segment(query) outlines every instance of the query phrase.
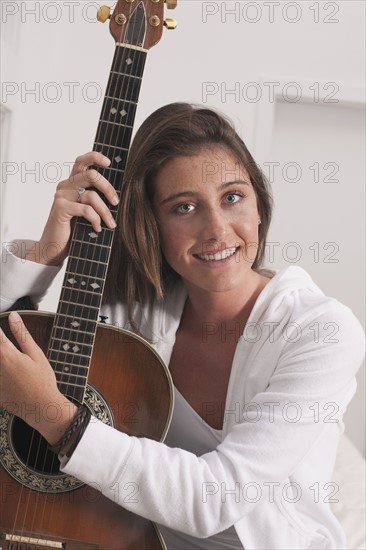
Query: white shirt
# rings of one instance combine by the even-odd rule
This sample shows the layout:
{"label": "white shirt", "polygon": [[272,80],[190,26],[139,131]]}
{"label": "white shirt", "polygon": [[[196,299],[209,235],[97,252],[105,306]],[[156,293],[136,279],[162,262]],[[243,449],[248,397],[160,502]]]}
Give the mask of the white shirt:
{"label": "white shirt", "polygon": [[[179,447],[193,453],[198,456],[214,450],[222,441],[222,430],[215,429],[205,422],[189,404],[178,390],[174,387],[174,410],[169,430],[165,439],[165,443],[171,447]],[[235,530],[234,526],[230,527],[224,531],[206,539],[199,539],[178,531],[175,531],[159,525],[160,530],[168,550],[205,550],[208,548],[211,550],[217,550],[232,549],[243,550],[243,546]]]}
{"label": "white shirt", "polygon": [[[137,504],[121,503],[124,507],[153,521],[197,538],[208,538],[233,526],[245,550],[344,549],[346,545],[343,532],[327,502],[327,483],[332,482],[332,473],[339,436],[343,429],[342,416],[355,391],[355,376],[364,355],[364,335],[361,327],[351,310],[334,299],[325,296],[303,269],[291,266],[275,274],[257,299],[235,352],[228,386],[221,443],[214,450],[197,457],[194,453],[143,438],[131,437],[97,421],[91,422],[73,455],[62,470],[92,484],[97,479],[103,494],[114,499],[113,484],[135,480],[140,492]],[[136,319],[143,334],[156,342],[154,346],[168,365],[186,298],[186,290],[180,285],[168,292],[163,303],[155,303],[152,309],[136,306]],[[1,289],[3,309],[27,293],[38,300],[58,270],[8,256]],[[102,310],[112,324],[129,325],[124,304],[115,304]],[[316,483],[320,491],[319,503],[315,501],[313,488]]]}

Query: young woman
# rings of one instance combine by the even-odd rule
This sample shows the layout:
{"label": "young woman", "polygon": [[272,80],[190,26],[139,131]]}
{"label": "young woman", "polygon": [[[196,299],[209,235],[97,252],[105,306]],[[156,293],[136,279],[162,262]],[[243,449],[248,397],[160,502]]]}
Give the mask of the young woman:
{"label": "young woman", "polygon": [[[292,266],[277,272],[262,268],[266,237],[271,217],[271,196],[264,178],[241,139],[227,120],[211,110],[184,104],[171,104],[153,113],[140,128],[130,151],[102,313],[108,316],[108,322],[135,330],[150,340],[169,366],[175,389],[175,411],[165,443],[129,436],[97,421],[89,422],[58,391],[52,369],[32,338],[18,339],[22,353],[6,340],[2,347],[1,402],[57,404],[63,412],[58,423],[43,420],[33,425],[53,446],[61,441],[62,470],[89,484],[97,480],[103,494],[114,499],[113,485],[134,481],[139,487],[138,503],[119,502],[122,506],[159,524],[169,549],[207,548],[284,549],[346,548],[343,532],[326,501],[339,436],[343,429],[342,416],[355,390],[355,376],[363,356],[363,332],[349,308],[325,296],[303,269]],[[73,216],[84,216],[98,232],[102,219],[108,227],[115,227],[107,206],[91,187],[97,188],[112,205],[119,201],[111,184],[88,168],[92,165],[108,166],[109,160],[94,151],[78,158],[70,178],[60,183],[44,233],[34,248],[41,252],[36,260],[28,244],[26,257],[8,256],[3,270],[2,309],[9,309],[19,297],[28,294],[35,304],[41,299],[67,255]],[[54,257],[41,255],[51,241]],[[19,328],[21,320],[11,313],[11,326]],[[314,498],[313,484],[318,484],[322,498]],[[330,338],[329,327],[336,327],[335,336]]]}

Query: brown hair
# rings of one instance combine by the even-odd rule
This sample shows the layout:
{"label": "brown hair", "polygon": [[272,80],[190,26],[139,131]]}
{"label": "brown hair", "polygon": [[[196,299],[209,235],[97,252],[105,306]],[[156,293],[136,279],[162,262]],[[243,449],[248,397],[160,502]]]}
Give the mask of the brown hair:
{"label": "brown hair", "polygon": [[155,298],[163,299],[165,286],[171,280],[179,277],[166,262],[161,253],[157,221],[152,208],[152,196],[154,179],[162,165],[168,160],[180,156],[194,156],[204,147],[214,145],[225,146],[246,170],[249,176],[256,195],[258,211],[260,217],[258,250],[252,268],[260,267],[264,258],[266,238],[270,223],[272,208],[272,199],[268,182],[229,120],[220,114],[210,109],[185,103],[173,103],[159,109],[150,115],[138,130],[131,147],[121,194],[121,202],[118,214],[118,227],[114,240],[104,296],[104,302],[113,302],[119,299],[127,303],[130,322],[133,328],[137,330],[132,317],[133,304],[137,301],[145,303]]}

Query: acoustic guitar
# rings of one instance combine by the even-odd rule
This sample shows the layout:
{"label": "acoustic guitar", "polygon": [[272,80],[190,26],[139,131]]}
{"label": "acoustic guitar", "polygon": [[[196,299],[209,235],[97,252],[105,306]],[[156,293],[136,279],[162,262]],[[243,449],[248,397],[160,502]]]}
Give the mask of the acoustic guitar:
{"label": "acoustic guitar", "polygon": [[[125,433],[162,441],[169,427],[173,404],[173,385],[168,369],[153,348],[141,338],[129,332],[98,321],[103,290],[112,244],[113,232],[103,224],[101,233],[96,234],[84,218],[76,218],[58,309],[55,315],[39,312],[20,311],[27,328],[46,355],[54,370],[60,391],[78,405],[84,403],[95,417]],[[1,496],[0,547],[6,550],[63,548],[69,550],[118,549],[132,549],[136,550],[165,548],[164,542],[155,524],[125,510],[99,493],[97,479],[94,487],[84,485],[76,479],[59,471],[60,464],[56,455],[49,450],[46,441],[16,416],[0,409],[0,480]],[[110,30],[117,44],[93,149],[111,158],[110,167],[98,171],[120,192],[126,164],[147,52],[162,36],[164,8],[162,0],[119,0],[111,16],[107,7],[100,8],[98,19],[105,22],[110,16]],[[138,487],[132,483],[124,488],[124,498],[132,500],[138,498]],[[15,343],[8,326],[7,315],[2,314],[0,321],[5,334]],[[33,411],[34,414],[55,414],[51,403],[49,411]],[[174,28],[175,20],[167,20],[167,28]],[[169,8],[175,7],[176,0],[167,0]],[[117,207],[110,207],[112,215],[116,218]]]}

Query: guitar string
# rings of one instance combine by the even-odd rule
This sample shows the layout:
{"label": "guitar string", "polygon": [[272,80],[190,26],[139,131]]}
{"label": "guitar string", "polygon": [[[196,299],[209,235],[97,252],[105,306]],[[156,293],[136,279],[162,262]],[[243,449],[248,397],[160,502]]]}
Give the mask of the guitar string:
{"label": "guitar string", "polygon": [[[110,230],[107,229],[103,231],[102,239],[103,241],[106,234],[109,241],[111,240]],[[103,104],[102,115],[102,120],[107,120],[103,117],[105,116],[105,111],[103,114],[103,110],[107,107],[108,99],[107,101],[105,97],[105,100]],[[55,335],[55,333],[57,333],[55,326],[53,328],[51,337],[50,342],[54,341]],[[128,53],[128,49],[127,52],[125,47],[121,48],[121,60],[123,60],[124,54],[125,53],[129,54]],[[81,258],[77,258],[76,265],[77,269],[74,269],[76,273],[80,272],[78,270],[79,266],[78,265]],[[80,229],[81,225],[77,222],[74,228],[74,233],[73,238],[79,226]],[[112,67],[112,71],[115,65],[115,60],[118,61],[118,53],[113,61]],[[26,508],[26,513],[24,517],[26,517],[29,504],[30,492]],[[63,286],[61,293],[65,295],[65,291],[67,291],[67,287]],[[57,355],[57,360],[54,360],[56,364],[59,359],[59,355],[60,351],[62,353],[60,349],[59,349]],[[43,508],[42,519],[44,518],[45,509],[46,505],[46,501]],[[119,175],[117,171],[114,175],[114,180],[115,180]],[[84,292],[84,304],[82,304],[82,306],[86,306],[85,301],[86,294]],[[34,528],[34,524],[35,514],[33,519],[32,526],[32,531]],[[109,146],[107,146],[108,150],[108,152],[107,156],[109,156],[110,152],[111,152]],[[119,46],[116,47],[116,52],[120,52],[119,48],[121,47]],[[67,327],[62,327],[62,336],[64,336],[64,328],[66,328]],[[112,87],[113,84],[113,77],[112,76],[110,83]],[[55,319],[60,317],[60,314],[57,312]],[[117,143],[119,136],[120,130],[118,130],[117,137]],[[52,350],[52,345],[49,349],[49,354]],[[99,293],[100,294],[98,300],[101,301],[101,294]],[[37,453],[38,454],[40,450],[40,443],[39,446]],[[64,498],[60,499],[62,504],[63,504]],[[136,99],[138,100],[139,91],[138,89],[137,97]],[[18,508],[19,510],[19,505],[21,500],[20,498],[18,504]],[[117,103],[121,101],[121,99],[117,99]],[[67,306],[67,312],[69,309],[69,303]],[[75,394],[76,388],[74,390],[74,396],[73,396],[75,399]],[[108,84],[107,88],[107,92],[110,87]],[[22,485],[21,491],[23,491],[24,486]],[[14,529],[15,527],[16,518],[14,521]],[[87,243],[87,250],[89,250],[89,246]],[[135,55],[137,55],[137,51],[134,51]],[[124,169],[126,165],[126,162],[124,162]],[[77,296],[79,296],[79,291],[77,291]],[[106,131],[108,131],[108,126],[107,124]],[[84,336],[84,340],[83,344],[85,344],[85,338]],[[24,522],[23,524],[23,533],[24,531]],[[33,431],[32,440],[33,442],[33,437],[34,433]],[[144,51],[143,56],[145,55],[146,58],[146,55]],[[124,74],[122,80],[123,83],[124,78]],[[135,113],[134,112],[133,115],[133,119],[135,115]],[[104,144],[105,140],[103,137],[103,142]],[[69,384],[70,382],[70,378],[71,374],[69,377]],[[97,322],[97,318],[96,317],[95,323]],[[18,509],[16,515],[17,516],[18,514]],[[119,77],[118,75],[117,79],[118,81]],[[95,249],[93,245],[93,247],[95,253]],[[99,261],[100,259],[100,253],[99,255]],[[89,278],[90,276],[90,272],[88,276]],[[65,283],[66,281],[66,275],[65,277]],[[59,344],[59,348],[60,348],[61,344]],[[141,84],[141,82],[139,87],[140,89]],[[110,96],[109,92],[107,95]],[[117,89],[117,84],[116,86],[116,91]],[[98,135],[99,131],[98,133],[97,131],[97,137]],[[116,182],[114,181],[114,186]],[[100,251],[102,250],[100,246]],[[89,320],[89,315],[88,317],[88,322]],[[36,461],[37,459],[38,461],[38,455],[37,457]],[[112,140],[112,136],[111,134],[111,138]],[[136,102],[133,103],[137,103],[137,100]],[[80,374],[80,370],[79,373],[77,374]],[[126,76],[128,76],[127,73]],[[124,101],[123,98],[122,101]],[[142,72],[141,75],[142,77]],[[131,82],[131,77],[130,80]],[[123,85],[122,88],[123,90]],[[106,232],[108,231],[109,233]],[[104,242],[103,245],[105,244]],[[62,337],[61,340],[63,339]],[[62,372],[61,375],[62,377]],[[51,513],[52,515],[52,510]]]}

